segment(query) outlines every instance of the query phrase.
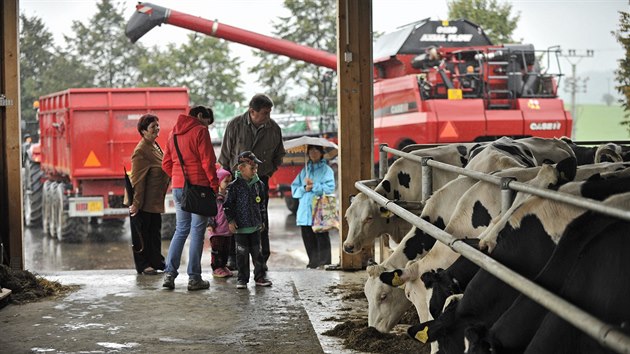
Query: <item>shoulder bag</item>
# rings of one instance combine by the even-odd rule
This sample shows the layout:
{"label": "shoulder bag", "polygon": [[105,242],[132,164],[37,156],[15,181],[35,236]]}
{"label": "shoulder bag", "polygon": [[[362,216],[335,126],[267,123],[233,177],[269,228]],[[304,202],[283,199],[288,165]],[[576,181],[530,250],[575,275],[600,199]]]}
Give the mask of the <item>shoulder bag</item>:
{"label": "shoulder bag", "polygon": [[177,141],[177,136],[173,134],[174,144],[184,176],[185,182],[181,202],[181,209],[188,212],[204,216],[216,216],[217,212],[216,197],[212,188],[210,187],[191,184],[187,177],[183,160]]}

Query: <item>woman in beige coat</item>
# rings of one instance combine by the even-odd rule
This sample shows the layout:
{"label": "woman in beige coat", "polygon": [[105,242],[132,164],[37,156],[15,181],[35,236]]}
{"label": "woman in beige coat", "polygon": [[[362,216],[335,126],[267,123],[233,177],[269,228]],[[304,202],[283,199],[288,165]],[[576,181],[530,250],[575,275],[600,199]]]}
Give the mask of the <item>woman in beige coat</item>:
{"label": "woman in beige coat", "polygon": [[151,114],[145,114],[138,121],[137,128],[142,138],[136,147],[131,159],[132,167],[130,177],[134,192],[133,198],[126,197],[131,218],[132,246],[134,260],[137,272],[149,275],[156,275],[157,271],[165,268],[164,258],[161,253],[161,215],[164,211],[164,201],[169,182],[169,177],[162,169],[163,152],[156,140],[160,130],[158,117]]}

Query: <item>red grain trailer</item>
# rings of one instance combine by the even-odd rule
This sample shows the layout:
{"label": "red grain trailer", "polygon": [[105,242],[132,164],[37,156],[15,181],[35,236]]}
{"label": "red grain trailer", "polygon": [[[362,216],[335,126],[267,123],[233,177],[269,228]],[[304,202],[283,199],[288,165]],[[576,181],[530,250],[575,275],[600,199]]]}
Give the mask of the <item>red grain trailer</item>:
{"label": "red grain trailer", "polygon": [[[84,88],[66,90],[41,97],[38,116],[40,127],[40,162],[29,158],[26,163],[27,190],[25,194],[25,219],[32,225],[41,223],[45,232],[59,239],[80,239],[86,235],[89,221],[111,221],[121,223],[128,214],[128,209],[123,206],[124,184],[123,165],[130,172],[132,152],[141,138],[137,130],[137,121],[144,113],[153,113],[159,117],[161,129],[158,143],[164,147],[179,114],[186,113],[189,107],[189,96],[186,88]],[[173,214],[175,209],[169,192],[166,201],[166,213]],[[167,228],[173,222],[167,217],[164,224]]]}

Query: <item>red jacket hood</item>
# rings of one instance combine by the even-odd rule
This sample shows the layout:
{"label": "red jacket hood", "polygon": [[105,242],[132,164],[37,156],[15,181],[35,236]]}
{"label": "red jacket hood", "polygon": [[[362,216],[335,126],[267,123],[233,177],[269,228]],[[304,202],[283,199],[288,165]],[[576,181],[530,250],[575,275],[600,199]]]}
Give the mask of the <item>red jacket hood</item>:
{"label": "red jacket hood", "polygon": [[184,134],[193,128],[197,126],[203,126],[199,120],[194,117],[184,114],[180,114],[175,125],[173,129],[173,134],[178,135]]}

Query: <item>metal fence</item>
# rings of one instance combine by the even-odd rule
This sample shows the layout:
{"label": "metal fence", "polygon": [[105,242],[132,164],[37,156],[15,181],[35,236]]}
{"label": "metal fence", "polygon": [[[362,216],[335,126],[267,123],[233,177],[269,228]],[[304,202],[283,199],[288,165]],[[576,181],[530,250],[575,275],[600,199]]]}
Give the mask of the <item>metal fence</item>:
{"label": "metal fence", "polygon": [[[368,186],[374,184],[375,180],[357,181],[355,187],[377,203],[433,237],[522,293],[573,325],[598,341],[603,345],[620,353],[630,353],[630,338],[613,326],[602,321],[517,273],[474,248],[422,219],[401,206],[377,193]],[[434,161],[430,158],[418,156],[390,148],[385,145],[381,145],[380,165],[381,169],[380,176],[384,177],[387,166],[387,153],[415,161],[422,164],[422,202],[426,201],[430,196],[432,189],[431,168],[436,168],[461,174],[472,178],[501,186],[501,199],[503,212],[510,208],[512,191],[518,191],[570,204],[630,221],[630,211],[608,206],[600,202],[560,192],[535,187],[509,179],[494,176]]]}

